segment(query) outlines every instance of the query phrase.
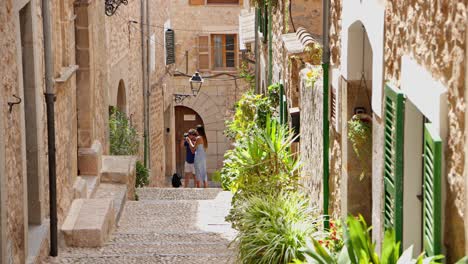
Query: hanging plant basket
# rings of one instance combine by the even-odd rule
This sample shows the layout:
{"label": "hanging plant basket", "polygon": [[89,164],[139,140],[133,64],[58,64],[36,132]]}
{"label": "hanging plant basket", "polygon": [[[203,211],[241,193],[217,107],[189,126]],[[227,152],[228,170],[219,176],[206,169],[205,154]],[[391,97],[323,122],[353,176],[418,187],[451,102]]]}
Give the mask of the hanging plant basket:
{"label": "hanging plant basket", "polygon": [[348,137],[352,144],[353,149],[357,156],[361,164],[362,170],[360,177],[360,180],[364,179],[369,168],[367,162],[372,153],[372,142],[371,138],[372,134],[372,119],[370,115],[366,114],[355,114],[348,122]]}

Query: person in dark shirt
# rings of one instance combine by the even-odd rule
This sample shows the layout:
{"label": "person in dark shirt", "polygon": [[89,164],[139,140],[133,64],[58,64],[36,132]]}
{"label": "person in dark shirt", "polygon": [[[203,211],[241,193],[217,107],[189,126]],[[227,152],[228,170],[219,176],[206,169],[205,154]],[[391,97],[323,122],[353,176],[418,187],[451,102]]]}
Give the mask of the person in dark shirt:
{"label": "person in dark shirt", "polygon": [[184,187],[187,188],[189,187],[189,182],[190,178],[194,178],[194,183],[198,189],[199,185],[199,181],[198,183],[195,176],[195,170],[194,163],[195,155],[191,150],[189,145],[187,141],[187,139],[191,139],[188,137],[188,133],[184,133],[184,138],[181,142],[181,148],[184,147],[186,151],[186,157],[184,167],[185,181]]}

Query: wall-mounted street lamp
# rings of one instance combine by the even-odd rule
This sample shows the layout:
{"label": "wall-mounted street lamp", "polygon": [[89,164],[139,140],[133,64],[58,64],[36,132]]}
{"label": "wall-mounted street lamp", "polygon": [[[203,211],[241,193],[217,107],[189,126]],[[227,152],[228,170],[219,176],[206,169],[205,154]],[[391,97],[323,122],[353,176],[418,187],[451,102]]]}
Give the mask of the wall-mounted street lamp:
{"label": "wall-mounted street lamp", "polygon": [[201,89],[202,85],[204,81],[202,77],[199,73],[200,72],[195,72],[195,74],[191,77],[189,82],[190,82],[192,93],[195,96],[197,96]]}
{"label": "wall-mounted street lamp", "polygon": [[175,103],[179,104],[181,103],[187,98],[193,96],[190,94],[173,94]]}
{"label": "wall-mounted street lamp", "polygon": [[128,4],[128,0],[105,0],[105,14],[108,16],[113,16],[121,4],[127,5]]}
{"label": "wall-mounted street lamp", "polygon": [[204,81],[202,77],[199,73],[200,72],[195,72],[192,76],[189,81],[192,93],[193,94],[177,94],[177,93],[173,95],[174,97],[174,101],[178,104],[182,103],[185,99],[192,96],[196,97],[200,91]]}

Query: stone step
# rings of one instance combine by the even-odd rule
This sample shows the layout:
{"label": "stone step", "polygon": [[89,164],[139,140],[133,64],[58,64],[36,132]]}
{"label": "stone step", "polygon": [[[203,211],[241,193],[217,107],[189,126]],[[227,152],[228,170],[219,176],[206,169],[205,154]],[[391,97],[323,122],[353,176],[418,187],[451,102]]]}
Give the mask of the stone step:
{"label": "stone step", "polygon": [[127,199],[131,200],[135,200],[135,192],[136,170],[136,156],[102,156],[102,160],[101,177],[100,179],[101,183],[110,183],[127,184]]}
{"label": "stone step", "polygon": [[79,248],[65,249],[61,251],[61,255],[65,257],[81,257],[99,254],[100,255],[124,255],[147,254],[162,254],[166,255],[169,254],[173,255],[196,254],[232,254],[234,253],[233,249],[228,248],[229,244],[227,240],[223,243],[216,243],[214,242],[210,243],[202,241],[185,243],[177,242],[171,242],[159,241],[149,242],[127,243],[107,243],[97,251],[92,248]]}
{"label": "stone step", "polygon": [[87,188],[87,197],[85,198],[93,198],[98,188],[100,181],[99,177],[98,176],[94,176],[80,175],[81,178],[85,180]]}
{"label": "stone step", "polygon": [[102,156],[101,181],[102,182],[121,183],[123,184],[128,182],[133,172],[134,168],[134,156]]}
{"label": "stone step", "polygon": [[137,190],[138,195],[140,200],[212,200],[216,198],[223,190],[219,188],[157,188],[151,188],[145,187]]}
{"label": "stone step", "polygon": [[218,233],[211,232],[197,231],[190,231],[180,232],[174,231],[176,232],[166,232],[150,233],[146,232],[138,233],[115,233],[108,242],[111,243],[145,243],[157,241],[163,241],[169,243],[196,243],[201,241],[205,242],[222,244],[229,240],[223,237]]}
{"label": "stone step", "polygon": [[62,263],[89,264],[89,263],[98,264],[126,264],[130,263],[161,264],[220,264],[235,263],[235,256],[231,254],[136,254],[134,255],[128,255],[124,256],[120,255],[96,255],[77,258],[70,257],[50,258],[49,263],[57,264]]}
{"label": "stone step", "polygon": [[68,214],[61,228],[64,235],[66,245],[73,247],[100,247],[107,241],[114,227],[114,214],[113,199],[77,199],[73,201]]}
{"label": "stone step", "polygon": [[118,224],[127,199],[127,186],[128,185],[124,184],[101,183],[94,194],[94,198],[101,199],[109,199],[113,201],[114,211],[113,209],[114,223]]}

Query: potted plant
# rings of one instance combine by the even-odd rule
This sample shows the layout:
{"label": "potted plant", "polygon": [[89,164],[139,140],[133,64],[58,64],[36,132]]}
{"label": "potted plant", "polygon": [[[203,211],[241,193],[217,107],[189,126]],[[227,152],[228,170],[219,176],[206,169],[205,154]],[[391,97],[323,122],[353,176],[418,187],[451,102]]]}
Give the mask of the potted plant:
{"label": "potted plant", "polygon": [[361,163],[362,171],[360,177],[360,181],[364,178],[366,173],[368,169],[367,162],[367,158],[371,155],[372,149],[372,143],[371,139],[372,131],[372,119],[369,114],[359,113],[354,115],[348,122],[348,137],[351,142],[353,149]]}

